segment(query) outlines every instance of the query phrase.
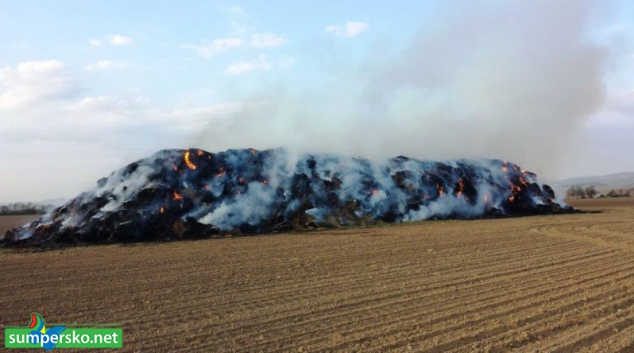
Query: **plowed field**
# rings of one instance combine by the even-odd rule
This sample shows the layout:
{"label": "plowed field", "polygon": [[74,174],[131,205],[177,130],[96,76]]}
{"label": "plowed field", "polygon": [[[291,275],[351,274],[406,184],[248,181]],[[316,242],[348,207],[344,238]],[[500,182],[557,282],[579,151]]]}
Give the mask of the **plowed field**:
{"label": "plowed field", "polygon": [[320,352],[343,351],[372,352],[634,352],[634,201],[630,199],[584,200],[573,206],[604,211],[600,213],[469,221],[432,221],[382,227],[225,239],[127,246],[99,246],[40,252],[0,250],[0,322],[4,325],[27,325],[30,311],[39,311],[48,322],[81,323],[123,323],[124,351],[164,352],[185,351],[226,352]]}

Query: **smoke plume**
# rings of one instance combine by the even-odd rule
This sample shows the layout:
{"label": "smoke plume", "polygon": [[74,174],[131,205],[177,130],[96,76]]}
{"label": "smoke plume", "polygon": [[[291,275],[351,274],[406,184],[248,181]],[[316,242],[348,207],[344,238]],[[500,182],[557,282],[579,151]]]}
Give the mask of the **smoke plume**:
{"label": "smoke plume", "polygon": [[513,161],[539,172],[547,172],[547,176],[556,176],[561,161],[575,144],[575,137],[580,126],[600,105],[603,99],[602,71],[606,57],[605,50],[589,40],[590,26],[598,20],[589,16],[600,3],[592,0],[545,1],[516,1],[456,2],[443,6],[419,31],[404,49],[395,52],[377,44],[371,56],[361,61],[343,64],[338,68],[329,67],[325,77],[311,81],[271,84],[261,91],[240,98],[243,102],[238,112],[211,124],[200,135],[197,146],[214,151],[230,148],[258,148],[285,147],[296,151],[341,153],[375,158],[401,154],[427,159],[478,158],[500,158]]}

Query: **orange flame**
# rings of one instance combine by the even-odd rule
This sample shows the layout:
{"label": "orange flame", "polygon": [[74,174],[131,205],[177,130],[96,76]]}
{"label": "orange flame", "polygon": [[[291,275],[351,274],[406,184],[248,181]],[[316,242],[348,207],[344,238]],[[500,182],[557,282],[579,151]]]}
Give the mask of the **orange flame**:
{"label": "orange flame", "polygon": [[175,190],[174,189],[173,196],[173,200],[178,201],[178,200],[182,200],[183,198],[181,194],[180,194]]}
{"label": "orange flame", "polygon": [[519,177],[519,182],[524,185],[527,186],[527,184],[522,177]]}
{"label": "orange flame", "polygon": [[201,156],[205,153],[201,150],[198,150],[196,153],[197,156]]}
{"label": "orange flame", "polygon": [[514,201],[516,197],[514,196],[517,195],[520,191],[521,193],[521,188],[511,182],[510,185],[512,194],[509,198],[509,201],[512,202]]}
{"label": "orange flame", "polygon": [[460,199],[463,193],[464,187],[464,183],[463,179],[459,179],[459,187],[457,193],[457,198]]}
{"label": "orange flame", "polygon": [[164,213],[164,209],[162,206],[159,210],[159,211],[161,214]]}
{"label": "orange flame", "polygon": [[444,194],[444,187],[439,184],[437,184],[438,192],[439,192],[439,196],[443,196]]}
{"label": "orange flame", "polygon": [[196,165],[191,162],[190,157],[190,152],[191,151],[187,150],[184,155],[184,159],[186,164],[191,170],[195,170],[196,169]]}
{"label": "orange flame", "polygon": [[511,191],[515,194],[521,191],[521,188],[519,186],[515,185],[512,182],[511,184]]}
{"label": "orange flame", "polygon": [[260,185],[266,185],[268,184],[268,180],[267,179],[263,179],[260,183],[262,184]]}

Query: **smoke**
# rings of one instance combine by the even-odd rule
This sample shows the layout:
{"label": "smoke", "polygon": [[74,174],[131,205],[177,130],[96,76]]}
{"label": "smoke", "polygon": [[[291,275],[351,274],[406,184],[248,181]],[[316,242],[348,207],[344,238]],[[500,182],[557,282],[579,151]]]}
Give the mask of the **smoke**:
{"label": "smoke", "polygon": [[404,49],[393,53],[378,44],[370,57],[355,63],[342,63],[340,68],[329,67],[324,78],[292,84],[275,84],[244,99],[240,111],[227,118],[209,125],[199,136],[198,147],[214,151],[230,148],[267,148],[283,146],[297,151],[342,153],[376,158],[399,154],[428,159],[477,158],[498,158],[511,160],[548,176],[557,176],[563,158],[577,147],[576,137],[583,122],[598,109],[603,100],[602,73],[608,52],[589,40],[591,28],[601,2],[590,0],[546,1],[515,1],[476,2],[456,1],[443,7],[433,16],[435,20],[422,24],[418,33]]}

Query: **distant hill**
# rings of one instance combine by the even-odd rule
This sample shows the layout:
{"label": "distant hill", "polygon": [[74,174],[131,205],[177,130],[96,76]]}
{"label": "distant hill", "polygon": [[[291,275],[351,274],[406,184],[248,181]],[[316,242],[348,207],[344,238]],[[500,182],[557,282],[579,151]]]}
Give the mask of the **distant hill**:
{"label": "distant hill", "polygon": [[55,198],[53,199],[48,199],[37,202],[37,204],[44,205],[51,205],[57,207],[61,206],[70,200],[66,198]]}
{"label": "distant hill", "polygon": [[0,206],[8,205],[18,203],[32,203],[37,205],[50,206],[58,207],[61,206],[70,200],[66,198],[55,198],[53,199],[48,199],[37,202],[24,201],[22,202],[0,202]]}
{"label": "distant hill", "polygon": [[600,191],[604,191],[612,189],[627,188],[634,187],[634,172],[621,172],[623,173],[618,173],[600,176],[587,176],[551,181],[549,184],[558,194],[563,196],[568,188],[572,186],[580,186],[582,187],[593,186]]}

